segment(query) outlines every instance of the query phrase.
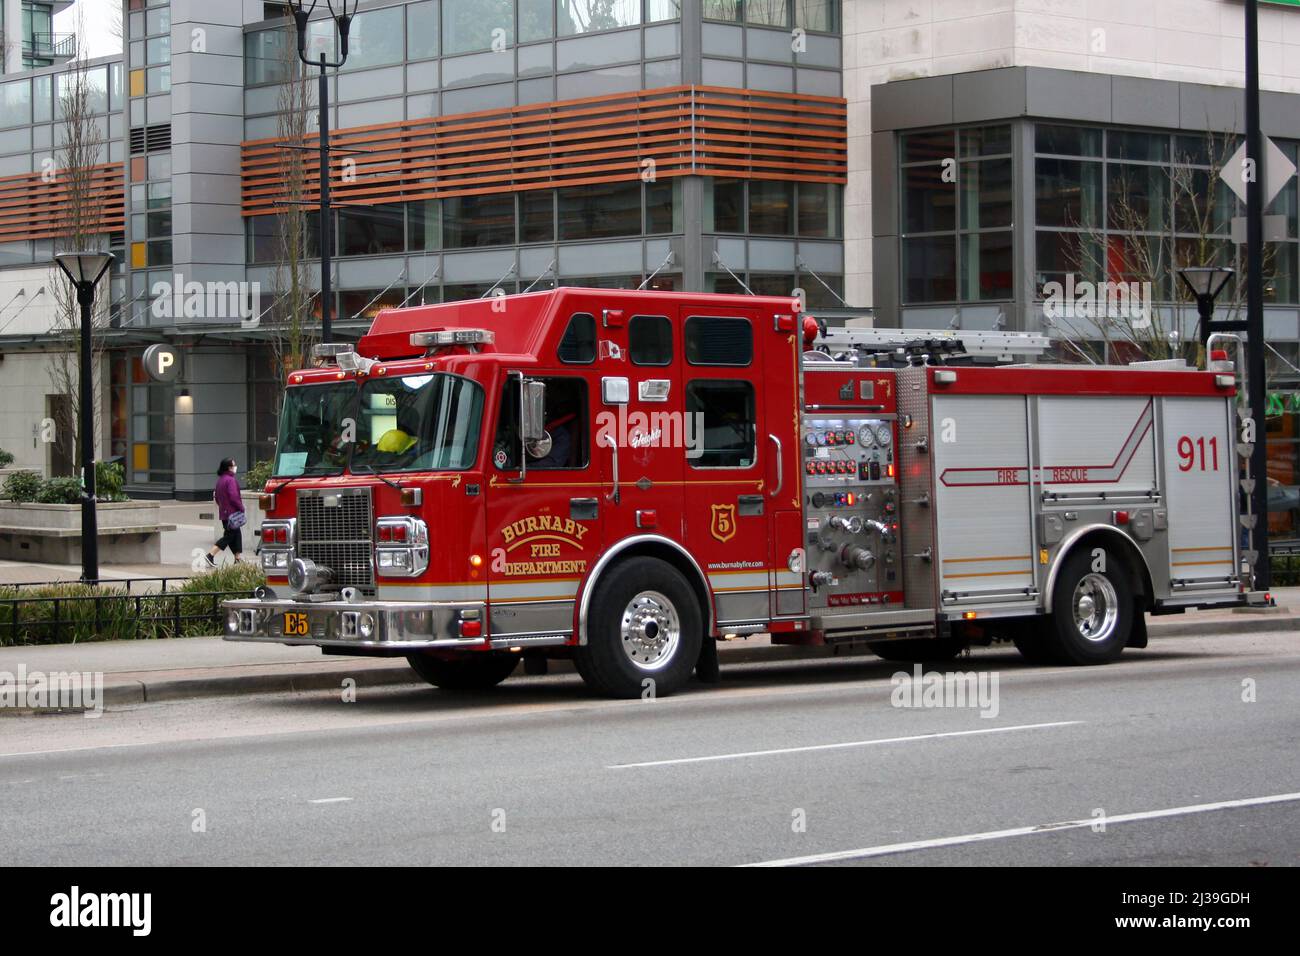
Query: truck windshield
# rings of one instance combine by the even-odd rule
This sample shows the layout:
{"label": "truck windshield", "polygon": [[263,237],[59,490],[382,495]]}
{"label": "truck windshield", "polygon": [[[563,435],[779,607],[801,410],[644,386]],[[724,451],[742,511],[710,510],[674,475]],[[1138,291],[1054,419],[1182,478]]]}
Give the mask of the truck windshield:
{"label": "truck windshield", "polygon": [[351,382],[304,386],[287,390],[274,472],[275,476],[340,475],[346,466],[363,471],[461,470],[472,466],[477,454],[483,402],[482,388],[470,380],[444,373],[375,379],[359,387]]}

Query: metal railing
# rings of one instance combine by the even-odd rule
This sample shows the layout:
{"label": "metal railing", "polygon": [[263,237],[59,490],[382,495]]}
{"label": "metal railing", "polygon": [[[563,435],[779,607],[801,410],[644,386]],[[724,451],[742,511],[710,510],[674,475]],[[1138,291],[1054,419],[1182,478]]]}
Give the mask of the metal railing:
{"label": "metal railing", "polygon": [[77,52],[77,38],[75,33],[32,33],[23,42],[23,56],[47,58],[58,58],[62,59],[75,57]]}
{"label": "metal railing", "polygon": [[[224,632],[223,600],[249,597],[252,589],[209,591],[188,591],[167,588],[166,583],[189,580],[184,578],[134,578],[111,582],[110,586],[91,594],[47,594],[25,598],[22,594],[40,587],[76,586],[76,582],[26,583],[0,586],[0,646],[65,643],[103,639],[107,630],[109,639],[158,639],[191,636],[218,636]],[[163,582],[159,590],[130,590],[130,585],[145,581]]]}

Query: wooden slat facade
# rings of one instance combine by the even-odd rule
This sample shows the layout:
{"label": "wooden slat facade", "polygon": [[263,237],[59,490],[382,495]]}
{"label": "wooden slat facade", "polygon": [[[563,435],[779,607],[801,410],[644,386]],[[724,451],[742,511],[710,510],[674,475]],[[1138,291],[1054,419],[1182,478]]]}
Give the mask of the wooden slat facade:
{"label": "wooden slat facade", "polygon": [[[339,204],[366,205],[635,180],[643,176],[651,159],[656,178],[695,175],[844,184],[847,173],[847,107],[841,98],[688,85],[337,130],[331,140],[337,146],[367,151],[333,156],[333,200]],[[41,172],[0,178],[0,241],[55,238],[67,231],[67,181],[44,182]],[[306,203],[318,201],[318,163],[313,136],[303,142],[313,150],[283,150],[272,137],[242,143],[242,211],[245,216],[275,213],[285,197],[285,162],[302,163]],[[125,185],[122,163],[97,165],[92,183],[93,231],[112,232],[124,229]]]}
{"label": "wooden slat facade", "polygon": [[[0,178],[0,242],[57,238],[68,233],[69,209],[69,183],[66,175],[47,182],[41,172],[14,176]],[[88,233],[108,233],[124,231],[125,197],[123,163],[110,163],[94,166],[90,172],[89,195],[83,230]]]}
{"label": "wooden slat facade", "polygon": [[[847,174],[847,106],[841,98],[688,85],[345,129],[332,133],[333,145],[366,152],[332,156],[332,198],[339,204],[368,205],[641,179],[650,159],[657,178],[697,175],[843,184]],[[245,216],[275,213],[285,198],[285,164],[302,163],[305,202],[318,201],[318,160],[314,151],[281,149],[275,137],[242,143],[242,209]],[[318,139],[309,136],[302,144],[314,148]]]}

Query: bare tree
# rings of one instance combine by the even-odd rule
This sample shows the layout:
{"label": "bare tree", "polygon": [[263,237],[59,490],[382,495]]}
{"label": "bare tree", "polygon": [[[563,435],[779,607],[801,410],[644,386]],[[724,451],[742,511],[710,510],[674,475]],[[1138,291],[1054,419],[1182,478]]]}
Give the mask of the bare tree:
{"label": "bare tree", "polygon": [[[59,78],[60,123],[56,128],[57,143],[54,159],[55,186],[65,193],[56,251],[85,250],[104,247],[107,241],[102,231],[96,181],[105,152],[104,134],[96,115],[97,90],[92,83],[86,60],[79,55]],[[56,345],[48,369],[54,393],[66,399],[59,405],[55,425],[59,435],[76,436],[80,417],[80,313],[75,291],[52,263],[49,287],[53,290],[56,304],[51,335]],[[98,295],[92,314],[92,370],[93,394],[98,395],[104,343],[102,331],[109,326],[109,295]],[[80,454],[80,441],[76,441],[74,457]],[[91,418],[97,418],[99,408],[94,408]]]}
{"label": "bare tree", "polygon": [[278,94],[277,136],[281,145],[279,167],[284,187],[285,202],[276,216],[275,241],[278,261],[276,302],[268,314],[275,371],[279,375],[311,364],[315,332],[312,304],[316,294],[311,290],[307,268],[309,220],[305,213],[306,178],[302,147],[308,145],[311,111],[315,103],[310,79],[300,67],[293,39],[286,27],[279,47],[281,79]]}
{"label": "bare tree", "polygon": [[[1096,288],[1094,312],[1088,317],[1101,335],[1101,341],[1073,334],[1069,320],[1058,323],[1074,344],[1062,357],[1101,363],[1118,355],[1132,361],[1181,357],[1193,362],[1199,359],[1199,342],[1183,340],[1178,316],[1195,310],[1195,301],[1177,275],[1183,267],[1207,265],[1234,266],[1234,246],[1224,235],[1236,210],[1235,201],[1220,188],[1220,175],[1237,144],[1233,135],[1207,132],[1197,155],[1175,155],[1169,166],[1108,164],[1107,199],[1103,222],[1086,223],[1069,264]],[[1227,285],[1217,303],[1216,319],[1235,319],[1244,307],[1245,283],[1234,280]],[[1263,265],[1266,281],[1275,277],[1275,251],[1267,248]]]}

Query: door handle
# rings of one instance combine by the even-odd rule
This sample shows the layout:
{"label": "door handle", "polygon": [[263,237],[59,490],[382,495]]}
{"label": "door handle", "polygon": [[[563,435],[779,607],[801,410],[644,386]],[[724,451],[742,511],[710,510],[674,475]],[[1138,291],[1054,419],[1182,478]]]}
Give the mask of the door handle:
{"label": "door handle", "polygon": [[769,439],[776,445],[776,466],[777,470],[776,481],[776,486],[770,494],[774,497],[778,495],[781,491],[783,486],[783,447],[779,438],[773,434],[769,434]]}
{"label": "door handle", "polygon": [[598,515],[598,498],[570,498],[570,518],[574,520],[594,520]]}
{"label": "door handle", "polygon": [[617,441],[611,434],[609,437],[609,445],[612,451],[612,470],[613,488],[610,494],[606,495],[606,500],[612,501],[616,505],[620,503],[621,495],[619,484],[619,475]]}

